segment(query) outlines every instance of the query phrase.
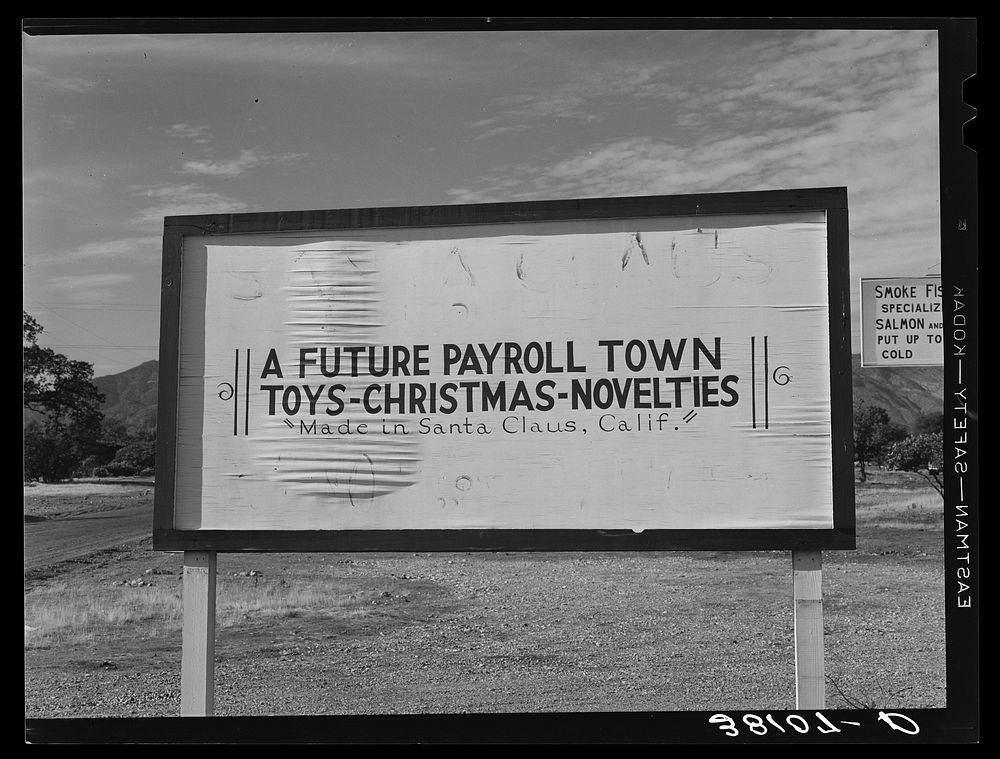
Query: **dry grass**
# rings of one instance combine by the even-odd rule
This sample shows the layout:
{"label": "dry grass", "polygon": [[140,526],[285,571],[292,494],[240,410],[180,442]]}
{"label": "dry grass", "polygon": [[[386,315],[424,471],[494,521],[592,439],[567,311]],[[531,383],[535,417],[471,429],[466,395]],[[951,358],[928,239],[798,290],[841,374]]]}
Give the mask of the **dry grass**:
{"label": "dry grass", "polygon": [[[85,644],[126,635],[132,638],[145,638],[180,633],[184,608],[180,576],[156,576],[152,583],[134,587],[127,585],[86,588],[70,588],[62,582],[29,591],[25,597],[25,649],[36,649],[65,644]],[[282,582],[258,578],[238,579],[219,577],[217,588],[216,625],[223,629],[270,618],[295,616],[309,610],[344,616],[350,615],[352,609],[370,601],[374,593],[348,593],[326,580],[292,587]]]}
{"label": "dry grass", "polygon": [[180,630],[182,605],[180,585],[172,586],[115,587],[82,589],[70,588],[61,583],[34,590],[26,594],[24,611],[25,625],[25,648],[41,648],[68,643],[87,643],[100,638],[125,634],[134,637],[154,635],[175,628]]}
{"label": "dry grass", "polygon": [[[146,584],[135,587],[122,584],[70,588],[64,582],[46,585],[29,590],[25,596],[25,649],[36,649],[65,644],[81,644],[123,636],[145,638],[179,633],[182,622],[182,589],[180,575],[152,575]],[[298,576],[292,585],[285,581],[259,577],[228,577],[220,574],[217,587],[217,627],[223,629],[270,618],[293,617],[308,611],[343,617],[350,615],[371,602],[376,591],[360,592],[326,576],[311,580]],[[940,496],[926,489],[914,489],[908,481],[897,483],[893,473],[875,473],[870,482],[857,488],[856,502],[859,531],[871,527],[905,530],[924,530],[941,524],[943,512]]]}
{"label": "dry grass", "polygon": [[25,497],[32,496],[40,497],[57,496],[112,495],[125,493],[148,492],[152,490],[154,484],[151,478],[133,478],[101,479],[89,478],[57,483],[29,482],[23,483],[23,492]]}
{"label": "dry grass", "polygon": [[859,487],[856,497],[856,514],[859,527],[874,526],[890,529],[925,529],[942,523],[944,510],[942,498],[934,491],[915,491],[914,490],[891,488],[866,490]]}

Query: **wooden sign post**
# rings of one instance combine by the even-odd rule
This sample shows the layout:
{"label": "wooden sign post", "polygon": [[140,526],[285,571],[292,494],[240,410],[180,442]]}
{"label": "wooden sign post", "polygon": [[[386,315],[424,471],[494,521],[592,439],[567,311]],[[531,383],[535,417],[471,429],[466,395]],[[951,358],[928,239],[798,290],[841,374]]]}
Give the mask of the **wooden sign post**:
{"label": "wooden sign post", "polygon": [[154,548],[185,552],[184,712],[211,713],[215,551],[514,551],[793,550],[800,703],[819,704],[823,685],[819,550],[855,548],[847,189],[822,189],[469,205],[172,217],[165,219]]}
{"label": "wooden sign post", "polygon": [[183,602],[181,716],[211,716],[214,712],[214,666],[217,554],[213,551],[184,551]]}
{"label": "wooden sign post", "polygon": [[822,551],[792,551],[793,573],[794,639],[796,682],[796,709],[825,709],[825,685],[822,592]]}

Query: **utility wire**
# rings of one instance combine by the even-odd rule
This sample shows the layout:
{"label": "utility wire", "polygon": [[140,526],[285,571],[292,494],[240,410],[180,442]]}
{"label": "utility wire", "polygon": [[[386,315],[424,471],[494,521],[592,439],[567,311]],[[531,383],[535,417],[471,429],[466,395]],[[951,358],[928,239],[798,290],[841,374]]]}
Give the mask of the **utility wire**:
{"label": "utility wire", "polygon": [[34,308],[43,308],[49,310],[108,310],[131,311],[148,312],[155,313],[159,311],[159,306],[152,304],[95,303],[89,304],[72,304],[54,303],[26,302],[24,306]]}
{"label": "utility wire", "polygon": [[[52,344],[47,347],[58,348],[72,348],[92,350],[100,349],[103,350],[109,350],[118,349],[132,351],[130,350],[158,349],[157,345],[129,345],[125,346],[101,344],[94,345],[76,344]],[[142,360],[147,360],[135,353],[134,355]]]}
{"label": "utility wire", "polygon": [[[103,351],[110,346],[94,346],[96,347],[86,349],[93,351],[98,357],[104,361],[121,367],[130,368],[132,365],[120,359],[107,355]],[[50,327],[46,327],[44,331],[58,338],[66,339]],[[58,348],[75,348],[80,346],[68,345],[51,344],[43,347]]]}
{"label": "utility wire", "polygon": [[[131,352],[131,348],[126,346],[121,346],[111,341],[90,329],[66,317],[54,310],[50,310],[50,312],[66,322],[107,343],[107,347],[128,350]],[[141,360],[144,358],[133,352],[132,355]],[[83,348],[86,346],[72,346],[75,347]],[[140,346],[143,347],[154,347],[152,346]]]}

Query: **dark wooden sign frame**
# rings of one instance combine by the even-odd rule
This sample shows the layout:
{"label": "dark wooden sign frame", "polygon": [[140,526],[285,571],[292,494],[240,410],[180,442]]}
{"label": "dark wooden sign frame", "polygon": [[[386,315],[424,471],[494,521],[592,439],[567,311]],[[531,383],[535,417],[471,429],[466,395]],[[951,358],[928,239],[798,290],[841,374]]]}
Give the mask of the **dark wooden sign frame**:
{"label": "dark wooden sign frame", "polygon": [[[165,218],[162,267],[157,459],[153,538],[155,550],[237,552],[472,551],[806,550],[855,549],[851,328],[847,189],[834,188],[507,203],[180,216]],[[175,470],[183,249],[184,237],[233,234],[411,227],[447,227],[468,225],[680,216],[787,213],[809,211],[826,212],[827,236],[833,483],[833,529],[797,529],[643,530],[543,529],[321,530],[174,530]]]}

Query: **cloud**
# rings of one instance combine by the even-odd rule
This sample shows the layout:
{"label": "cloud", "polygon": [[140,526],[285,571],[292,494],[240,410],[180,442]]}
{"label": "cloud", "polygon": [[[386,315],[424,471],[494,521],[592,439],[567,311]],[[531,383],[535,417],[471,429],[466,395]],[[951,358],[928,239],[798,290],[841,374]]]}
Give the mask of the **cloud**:
{"label": "cloud", "polygon": [[74,129],[76,126],[78,121],[82,118],[82,114],[72,114],[54,113],[49,116],[61,127],[67,129]]}
{"label": "cloud", "polygon": [[54,276],[49,279],[46,285],[53,290],[65,290],[78,293],[85,290],[90,296],[95,292],[104,292],[111,288],[117,287],[134,282],[134,275],[121,272],[97,272],[99,273],[71,274]]}
{"label": "cloud", "polygon": [[[200,68],[225,67],[247,75],[270,74],[287,70],[334,73],[349,71],[374,78],[394,77],[419,79],[446,86],[457,81],[479,81],[483,71],[495,71],[495,61],[481,61],[479,68],[469,63],[474,61],[478,35],[467,33],[448,34],[450,45],[441,45],[441,33],[328,33],[234,33],[174,35],[103,35],[99,38],[101,61],[116,67],[141,64],[145,60],[158,64],[182,61]],[[94,51],[94,39],[86,36],[65,35],[28,40],[54,61],[66,60],[73,61]]]}
{"label": "cloud", "polygon": [[[929,232],[936,226],[938,185],[938,146],[936,52],[933,37],[924,33],[844,32],[783,36],[737,51],[742,68],[728,71],[729,85],[698,87],[687,81],[656,94],[671,98],[682,121],[700,128],[665,130],[666,134],[646,134],[596,142],[585,149],[559,157],[536,156],[519,164],[497,167],[476,184],[448,191],[456,203],[563,197],[666,194],[843,185],[850,189],[852,219],[861,237],[892,228],[900,234],[919,228]],[[633,87],[656,87],[657,70],[633,77]],[[494,118],[480,126],[498,129],[503,120]]]}
{"label": "cloud", "polygon": [[[29,307],[29,311],[46,303],[77,304],[89,306],[96,304],[116,304],[141,302],[155,304],[159,279],[154,273],[137,271],[130,273],[114,270],[89,270],[46,275],[43,281],[38,281],[36,287],[25,289],[25,299],[35,305]],[[133,333],[135,329],[143,330],[145,317],[134,313],[130,315],[119,311],[94,308],[87,311],[85,322],[90,325],[95,337],[99,335],[102,342],[124,344],[132,344],[134,338],[122,337],[123,333]],[[67,328],[61,319],[51,324],[59,329],[49,335],[55,338]],[[73,343],[94,343],[93,338],[85,338],[81,341],[66,341]],[[84,316],[80,313],[71,317],[74,321]],[[123,319],[123,316],[134,316],[134,319]],[[88,355],[85,360],[94,361]]]}
{"label": "cloud", "polygon": [[168,136],[192,140],[197,144],[207,144],[210,142],[209,135],[209,127],[204,125],[195,126],[182,123],[177,123],[166,128],[165,132]]}
{"label": "cloud", "polygon": [[100,190],[101,182],[87,167],[64,165],[53,169],[46,168],[30,169],[23,174],[23,210],[26,217],[58,211],[62,213],[78,213],[84,200]]}
{"label": "cloud", "polygon": [[127,256],[131,258],[141,258],[150,254],[159,255],[163,239],[159,236],[136,236],[88,243],[81,245],[71,253],[72,258],[94,261],[117,258],[123,256]]}
{"label": "cloud", "polygon": [[474,139],[482,140],[501,135],[549,125],[558,120],[572,120],[582,122],[592,122],[602,120],[602,112],[606,110],[606,103],[599,102],[613,95],[619,96],[625,93],[633,75],[628,74],[605,82],[591,74],[582,81],[568,83],[548,91],[542,90],[498,97],[491,102],[488,109],[493,115],[488,118],[467,122],[466,127],[479,132]]}
{"label": "cloud", "polygon": [[558,122],[575,121],[581,123],[612,121],[616,111],[670,101],[674,86],[673,76],[678,63],[670,57],[670,41],[687,32],[662,31],[649,34],[655,41],[661,43],[655,59],[642,58],[642,52],[628,53],[629,47],[608,49],[613,58],[604,58],[596,65],[588,40],[599,45],[605,40],[620,39],[620,34],[612,32],[553,37],[567,45],[534,48],[528,55],[535,70],[546,73],[535,75],[551,80],[563,75],[563,81],[548,85],[537,84],[528,91],[494,97],[485,109],[491,114],[490,118],[467,122],[466,127],[479,132],[475,139],[485,139],[510,132],[551,126]]}
{"label": "cloud", "polygon": [[201,160],[188,160],[183,163],[182,173],[206,176],[221,177],[233,177],[238,176],[259,165],[262,160],[251,150],[240,150],[240,158],[223,161]]}
{"label": "cloud", "polygon": [[79,77],[61,77],[48,74],[36,67],[28,65],[22,65],[22,74],[25,84],[33,84],[46,89],[64,92],[77,93],[88,93],[97,87],[97,82]]}
{"label": "cloud", "polygon": [[142,226],[153,224],[161,226],[165,216],[174,216],[227,213],[238,213],[248,210],[247,204],[219,193],[208,191],[196,184],[160,186],[136,189],[141,195],[150,201],[150,205],[140,210],[135,220],[135,224]]}
{"label": "cloud", "polygon": [[571,90],[575,88],[565,88],[554,93],[535,95],[521,95],[498,99],[491,107],[501,112],[496,117],[470,122],[467,126],[474,130],[490,127],[476,136],[478,140],[487,139],[504,134],[523,131],[543,123],[550,123],[554,120],[567,119],[582,121],[600,121],[600,115],[587,109],[587,99]]}
{"label": "cloud", "polygon": [[[477,187],[454,189],[448,192],[458,203],[562,197],[669,194],[843,185],[851,190],[854,221],[885,224],[895,219],[900,230],[937,213],[937,164],[935,104],[932,99],[926,106],[912,106],[903,113],[890,104],[876,110],[847,114],[803,128],[781,127],[754,134],[707,136],[693,142],[675,142],[639,137],[594,144],[589,149],[551,163],[526,162],[497,169]],[[914,217],[903,222],[902,211],[907,210]]]}
{"label": "cloud", "polygon": [[107,264],[113,261],[117,264],[132,262],[144,263],[159,257],[163,240],[160,234],[128,237],[85,243],[71,250],[60,250],[49,252],[32,252],[31,259],[32,265],[63,264],[77,264],[94,265]]}
{"label": "cloud", "polygon": [[545,118],[564,117],[578,117],[588,115],[584,107],[588,99],[579,90],[578,86],[570,85],[549,93],[510,96],[505,98],[499,98],[496,102],[496,106],[514,117]]}
{"label": "cloud", "polygon": [[511,125],[497,126],[480,133],[473,138],[477,140],[485,140],[505,134],[510,134],[527,130],[531,128],[528,124],[513,124]]}
{"label": "cloud", "polygon": [[[717,129],[792,123],[862,109],[908,87],[929,71],[936,71],[935,32],[898,30],[745,31],[702,31],[657,31],[633,39],[645,41],[648,47],[639,44],[631,58],[625,53],[596,65],[586,61],[575,70],[568,66],[562,82],[528,92],[496,97],[486,107],[489,118],[466,123],[480,140],[519,128],[547,128],[562,120],[617,123],[615,118],[645,112],[660,113],[664,130],[672,126]],[[658,57],[650,57],[646,49],[655,49]],[[599,45],[601,35],[591,37]]]}
{"label": "cloud", "polygon": [[[253,148],[240,150],[238,157],[222,160],[209,157],[199,158],[190,158],[182,163],[180,173],[188,175],[221,178],[232,178],[241,176],[247,172],[265,165],[280,166],[288,165],[307,157],[306,153],[267,154]],[[212,143],[210,129],[207,125],[193,125],[185,123],[176,123],[167,127],[163,132],[170,137],[188,140],[200,145]]]}
{"label": "cloud", "polygon": [[307,153],[291,153],[276,155],[260,154],[251,149],[243,149],[238,158],[221,161],[213,160],[188,160],[183,163],[181,173],[202,176],[229,178],[237,177],[251,170],[264,165],[287,165],[306,157]]}

